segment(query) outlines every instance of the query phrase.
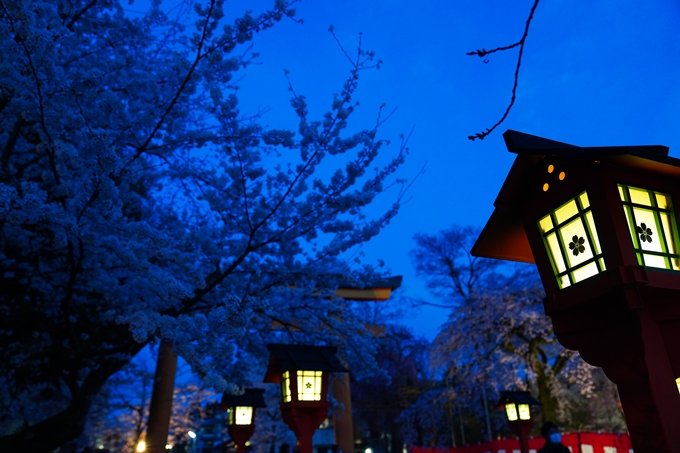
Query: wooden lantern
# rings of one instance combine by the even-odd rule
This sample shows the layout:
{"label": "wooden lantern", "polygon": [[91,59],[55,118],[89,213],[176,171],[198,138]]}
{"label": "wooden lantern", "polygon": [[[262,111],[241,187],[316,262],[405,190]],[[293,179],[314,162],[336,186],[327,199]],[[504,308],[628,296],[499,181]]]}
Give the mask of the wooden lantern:
{"label": "wooden lantern", "polygon": [[495,202],[495,209],[472,251],[473,255],[536,264],[546,293],[544,309],[552,319],[556,337],[566,348],[579,351],[586,362],[602,367],[609,378],[617,384],[635,453],[680,452],[680,396],[676,383],[680,373],[680,264],[677,218],[674,202],[680,203],[680,160],[668,156],[668,148],[660,146],[579,147],[508,130],[504,135],[506,145],[517,157]]}
{"label": "wooden lantern", "polygon": [[263,382],[280,384],[282,397],[281,410],[283,419],[296,435],[299,453],[312,453],[312,437],[314,432],[327,417],[329,403],[327,399],[329,372],[348,372],[337,357],[337,347],[282,344],[268,344],[267,347],[270,352],[270,362]]}

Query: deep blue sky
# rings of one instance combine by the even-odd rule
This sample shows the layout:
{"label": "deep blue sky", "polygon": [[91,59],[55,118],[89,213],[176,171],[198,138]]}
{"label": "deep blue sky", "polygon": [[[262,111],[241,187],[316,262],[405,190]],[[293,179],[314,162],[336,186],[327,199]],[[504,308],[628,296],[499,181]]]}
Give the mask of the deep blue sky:
{"label": "deep blue sky", "polygon": [[[349,65],[328,30],[330,24],[347,50],[353,52],[362,31],[364,48],[375,51],[384,64],[381,70],[363,74],[357,98],[362,102],[353,124],[355,128],[372,126],[379,104],[399,108],[380,134],[397,142],[399,134],[415,128],[410,144],[411,155],[399,176],[411,179],[425,163],[427,172],[416,181],[398,218],[378,237],[362,248],[370,262],[383,259],[393,274],[405,276],[401,294],[413,297],[428,297],[421,283],[415,277],[408,253],[414,246],[412,238],[416,232],[435,233],[453,224],[483,226],[493,210],[493,202],[514,158],[503,145],[502,131],[513,129],[581,146],[664,144],[677,156],[680,152],[679,115],[680,103],[680,3],[674,0],[641,1],[543,0],[538,7],[526,45],[515,106],[506,122],[484,141],[469,142],[467,136],[494,125],[509,102],[517,51],[491,55],[487,64],[464,53],[480,48],[489,49],[518,41],[533,0],[512,1],[310,0],[297,4],[297,17],[305,20],[302,25],[286,21],[256,37],[254,51],[259,52],[261,64],[250,68],[239,85],[244,111],[270,107],[263,121],[273,127],[295,127],[283,69],[288,69],[297,93],[307,95],[313,113],[322,114],[330,105],[332,93],[339,91]],[[431,339],[448,312],[435,309],[425,309],[404,321],[418,333]],[[236,13],[248,7],[256,12],[270,2],[240,0],[226,4]],[[395,143],[385,151],[397,151]]]}

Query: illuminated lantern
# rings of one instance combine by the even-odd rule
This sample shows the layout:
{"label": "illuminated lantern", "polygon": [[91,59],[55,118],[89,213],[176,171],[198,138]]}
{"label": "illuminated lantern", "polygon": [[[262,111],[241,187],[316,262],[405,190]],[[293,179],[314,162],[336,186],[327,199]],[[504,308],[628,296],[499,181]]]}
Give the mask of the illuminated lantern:
{"label": "illuminated lantern", "polygon": [[497,404],[497,408],[505,411],[510,429],[519,436],[520,444],[520,449],[522,453],[529,453],[528,446],[528,437],[533,425],[533,421],[531,417],[531,405],[541,405],[529,392],[523,391],[501,391],[501,396]]}
{"label": "illuminated lantern", "polygon": [[247,388],[242,395],[235,395],[224,393],[221,401],[220,408],[224,410],[228,410],[228,430],[229,434],[236,444],[237,448],[237,453],[245,453],[245,447],[247,442],[254,433],[255,425],[254,421],[256,408],[265,408],[266,404],[263,397],[264,389]]}
{"label": "illuminated lantern", "polygon": [[282,344],[268,344],[267,347],[270,352],[270,362],[264,379],[266,383],[280,383],[282,397],[281,410],[283,419],[296,435],[298,453],[312,453],[312,437],[314,432],[327,417],[329,402],[327,401],[329,372],[348,372],[337,357],[337,347]]}
{"label": "illuminated lantern", "polygon": [[495,202],[495,209],[472,251],[473,255],[536,264],[545,290],[544,309],[552,320],[555,334],[562,345],[578,352],[589,364],[602,367],[609,378],[617,384],[635,453],[680,452],[680,395],[676,384],[680,372],[680,262],[677,212],[673,203],[680,203],[680,160],[668,156],[668,148],[660,146],[579,147],[508,130],[503,136],[509,151],[518,154]]}

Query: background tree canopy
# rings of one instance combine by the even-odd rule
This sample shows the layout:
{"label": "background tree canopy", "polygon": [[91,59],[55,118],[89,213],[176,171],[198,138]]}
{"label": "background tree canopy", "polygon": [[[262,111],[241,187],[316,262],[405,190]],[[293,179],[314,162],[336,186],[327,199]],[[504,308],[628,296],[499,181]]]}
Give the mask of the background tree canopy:
{"label": "background tree canopy", "polygon": [[[529,390],[541,402],[539,419],[557,421],[563,429],[617,431],[625,427],[614,385],[606,379],[601,371],[585,363],[576,352],[565,349],[556,340],[550,318],[545,315],[542,302],[543,292],[533,266],[505,267],[500,261],[474,257],[469,253],[480,232],[472,227],[453,226],[434,235],[418,234],[414,238],[418,246],[411,254],[416,270],[426,281],[435,299],[451,309],[448,319],[441,327],[430,349],[430,366],[437,370],[441,381],[439,392],[425,395],[429,400],[419,404],[433,407],[437,398],[465,407],[471,420],[461,422],[459,441],[462,437],[463,424],[469,423],[467,440],[489,440],[506,427],[502,416],[487,415],[498,397],[499,390]],[[421,427],[421,444],[441,445],[445,430],[432,421],[432,412],[422,418],[427,424]],[[420,417],[410,414],[419,411],[417,402],[404,416],[414,427]],[[490,419],[485,427],[484,419]],[[458,418],[467,419],[459,413]]]}

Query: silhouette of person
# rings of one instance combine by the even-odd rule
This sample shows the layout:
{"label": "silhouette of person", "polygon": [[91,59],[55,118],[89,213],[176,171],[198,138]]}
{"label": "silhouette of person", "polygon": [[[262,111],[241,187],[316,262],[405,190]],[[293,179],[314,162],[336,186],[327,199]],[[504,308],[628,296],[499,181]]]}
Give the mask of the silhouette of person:
{"label": "silhouette of person", "polygon": [[557,426],[551,421],[546,421],[541,428],[541,433],[546,441],[543,447],[537,453],[570,453],[569,449],[561,443],[561,434],[560,434]]}

